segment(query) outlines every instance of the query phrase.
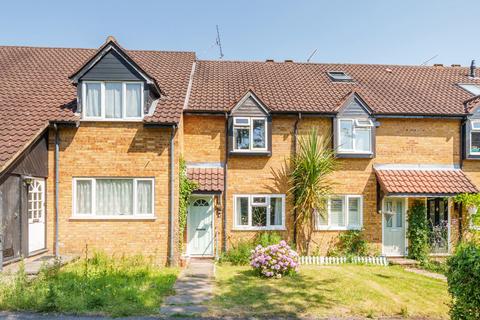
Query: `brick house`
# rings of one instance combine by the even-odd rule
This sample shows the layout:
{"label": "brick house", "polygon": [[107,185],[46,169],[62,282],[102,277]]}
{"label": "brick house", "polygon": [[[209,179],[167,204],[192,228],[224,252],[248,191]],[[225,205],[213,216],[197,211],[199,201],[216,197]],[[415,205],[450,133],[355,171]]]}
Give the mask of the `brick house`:
{"label": "brick house", "polygon": [[[153,256],[160,262],[176,261],[182,254],[193,256],[215,256],[240,239],[247,239],[259,232],[273,230],[290,240],[294,240],[293,207],[284,170],[299,140],[315,128],[323,137],[330,137],[341,166],[331,177],[334,191],[328,201],[328,217],[317,219],[313,242],[315,249],[324,254],[334,245],[339,232],[362,229],[367,239],[380,254],[403,257],[409,248],[406,238],[408,208],[416,201],[425,202],[432,229],[437,230],[432,254],[449,254],[465,229],[477,227],[465,224],[466,210],[452,201],[450,197],[463,192],[478,192],[480,177],[480,118],[477,108],[480,104],[480,78],[475,77],[475,68],[337,64],[219,61],[197,60],[193,52],[174,52],[125,50],[110,36],[98,50],[56,48],[0,47],[0,204],[2,228],[2,256],[4,262],[46,252],[65,254],[97,249],[113,254],[141,254]],[[181,158],[185,160],[188,177],[199,184],[189,203],[186,232],[178,231],[179,171]],[[185,248],[178,245],[185,238]]]}

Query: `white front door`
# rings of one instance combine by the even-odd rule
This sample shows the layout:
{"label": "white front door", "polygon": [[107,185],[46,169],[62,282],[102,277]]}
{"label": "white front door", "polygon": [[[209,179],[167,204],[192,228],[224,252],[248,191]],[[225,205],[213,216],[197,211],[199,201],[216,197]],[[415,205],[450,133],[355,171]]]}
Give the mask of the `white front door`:
{"label": "white front door", "polygon": [[213,234],[213,204],[212,197],[193,197],[191,200],[188,212],[187,221],[187,234],[188,238],[187,251],[187,255],[200,256],[213,256],[213,250],[214,246],[213,243],[214,239]]}
{"label": "white front door", "polygon": [[382,216],[383,216],[383,245],[382,254],[388,256],[405,256],[405,230],[406,202],[404,198],[385,198],[383,204]]}
{"label": "white front door", "polygon": [[34,178],[28,189],[28,247],[29,253],[31,253],[45,248],[45,179],[38,178]]}

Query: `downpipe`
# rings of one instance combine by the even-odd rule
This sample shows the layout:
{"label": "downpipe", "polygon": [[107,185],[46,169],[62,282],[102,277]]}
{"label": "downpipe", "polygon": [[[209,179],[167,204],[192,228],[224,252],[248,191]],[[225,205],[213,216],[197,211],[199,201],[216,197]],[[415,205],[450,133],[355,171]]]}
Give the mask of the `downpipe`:
{"label": "downpipe", "polygon": [[176,265],[174,256],[175,252],[174,248],[175,242],[175,225],[174,221],[175,217],[174,212],[174,189],[175,191],[174,182],[174,153],[175,149],[174,144],[174,139],[176,131],[176,127],[177,126],[173,125],[171,130],[170,145],[170,152],[169,157],[170,166],[169,171],[170,175],[169,179],[170,181],[169,204],[169,224],[170,222],[169,229],[170,236],[169,239],[169,255],[168,262],[170,266]]}

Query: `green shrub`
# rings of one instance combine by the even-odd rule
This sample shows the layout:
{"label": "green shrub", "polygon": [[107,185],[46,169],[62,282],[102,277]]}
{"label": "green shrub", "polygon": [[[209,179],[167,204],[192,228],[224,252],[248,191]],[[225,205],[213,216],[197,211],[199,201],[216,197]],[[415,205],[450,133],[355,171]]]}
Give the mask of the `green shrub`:
{"label": "green shrub", "polygon": [[327,255],[332,256],[345,256],[349,257],[354,256],[366,256],[369,254],[368,243],[364,238],[363,231],[357,230],[348,230],[350,231],[343,232],[339,235],[337,245],[336,243],[335,247],[328,251]]}
{"label": "green shrub", "polygon": [[420,265],[421,268],[428,271],[438,273],[445,275],[446,275],[448,268],[448,266],[446,262],[441,262],[429,259],[423,261]]}
{"label": "green shrub", "polygon": [[452,320],[475,320],[480,319],[480,247],[478,243],[470,242],[459,245],[456,250],[454,255],[448,259],[448,268],[447,275],[449,291],[453,299],[450,312]]}
{"label": "green shrub", "polygon": [[409,242],[408,257],[422,262],[428,260],[428,255],[430,251],[429,240],[429,230],[427,218],[426,207],[422,204],[420,202],[416,202],[410,211],[411,211],[408,217],[408,226],[407,235]]}
{"label": "green shrub", "polygon": [[251,240],[241,240],[235,244],[233,244],[229,250],[221,255],[219,261],[221,263],[228,262],[234,265],[248,265],[250,262],[251,251],[260,244],[264,247],[275,244],[278,244],[282,239],[281,235],[275,232],[263,232],[258,234]]}

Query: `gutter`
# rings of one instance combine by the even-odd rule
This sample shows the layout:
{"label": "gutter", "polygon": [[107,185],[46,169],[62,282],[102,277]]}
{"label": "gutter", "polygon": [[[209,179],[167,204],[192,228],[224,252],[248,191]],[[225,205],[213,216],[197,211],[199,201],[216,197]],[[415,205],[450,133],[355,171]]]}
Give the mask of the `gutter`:
{"label": "gutter", "polygon": [[225,149],[224,172],[224,181],[223,204],[223,214],[224,218],[223,219],[223,251],[226,252],[227,250],[227,185],[228,181],[227,177],[228,171],[228,160],[229,156],[228,143],[229,138],[228,133],[228,114],[229,113],[225,112]]}
{"label": "gutter", "polygon": [[175,249],[174,251],[175,239],[175,230],[174,217],[175,219],[174,210],[174,190],[175,192],[174,181],[174,139],[176,131],[176,125],[171,125],[170,149],[170,153],[169,157],[170,162],[169,179],[170,184],[169,201],[169,235],[170,233],[169,240],[169,256],[168,260],[170,267],[176,265],[174,257]]}
{"label": "gutter", "polygon": [[[298,124],[302,117],[302,113],[298,113],[298,117],[294,124],[294,130],[293,151],[293,155],[295,156],[297,152],[297,146],[298,128]],[[293,216],[294,220],[293,229],[293,241],[296,246],[297,242],[297,210],[295,205],[296,203],[296,194],[294,194],[294,205]]]}
{"label": "gutter", "polygon": [[59,129],[56,123],[54,123],[55,137],[54,163],[55,177],[55,257],[58,258],[60,257],[59,250],[59,150],[60,136]]}

